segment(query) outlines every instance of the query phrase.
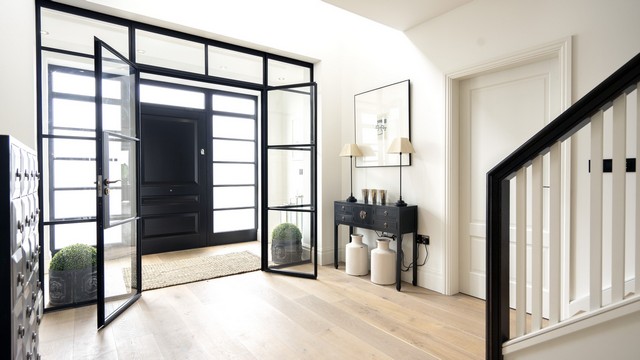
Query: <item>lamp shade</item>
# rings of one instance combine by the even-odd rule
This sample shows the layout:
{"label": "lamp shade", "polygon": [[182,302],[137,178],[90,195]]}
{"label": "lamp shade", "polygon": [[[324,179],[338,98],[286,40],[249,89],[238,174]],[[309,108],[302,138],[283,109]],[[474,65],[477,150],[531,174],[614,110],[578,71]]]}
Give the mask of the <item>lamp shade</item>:
{"label": "lamp shade", "polygon": [[360,149],[357,144],[345,144],[342,149],[339,155],[339,156],[344,157],[354,156],[355,157],[359,157],[363,155],[362,151]]}
{"label": "lamp shade", "polygon": [[409,139],[404,137],[397,137],[399,138],[395,138],[389,147],[387,151],[389,153],[414,153],[415,151]]}

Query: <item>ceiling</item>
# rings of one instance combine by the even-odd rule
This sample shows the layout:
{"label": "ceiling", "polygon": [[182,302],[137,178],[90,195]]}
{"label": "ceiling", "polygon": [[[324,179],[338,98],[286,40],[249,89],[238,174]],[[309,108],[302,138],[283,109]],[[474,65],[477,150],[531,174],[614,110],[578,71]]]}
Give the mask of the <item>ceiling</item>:
{"label": "ceiling", "polygon": [[365,0],[321,0],[348,11],[399,30],[404,31],[470,2],[473,0]]}

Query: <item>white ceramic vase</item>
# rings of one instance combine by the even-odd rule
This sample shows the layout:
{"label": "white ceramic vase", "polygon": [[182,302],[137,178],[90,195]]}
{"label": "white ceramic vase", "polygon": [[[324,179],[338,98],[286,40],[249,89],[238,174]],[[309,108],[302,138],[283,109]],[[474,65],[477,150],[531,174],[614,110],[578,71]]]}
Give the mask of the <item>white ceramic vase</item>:
{"label": "white ceramic vase", "polygon": [[360,276],[367,275],[369,270],[368,257],[368,245],[363,243],[363,234],[352,234],[351,237],[352,241],[346,245],[345,261],[346,273],[350,275]]}
{"label": "white ceramic vase", "polygon": [[371,251],[371,281],[376,284],[385,285],[394,284],[396,281],[396,252],[390,249],[389,246],[390,241],[387,239],[377,239],[377,248]]}

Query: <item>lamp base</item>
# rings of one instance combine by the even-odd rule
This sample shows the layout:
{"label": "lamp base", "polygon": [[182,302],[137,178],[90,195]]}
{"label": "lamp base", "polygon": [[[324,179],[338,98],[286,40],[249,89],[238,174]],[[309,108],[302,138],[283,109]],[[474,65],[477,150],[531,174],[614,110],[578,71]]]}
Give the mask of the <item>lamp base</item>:
{"label": "lamp base", "polygon": [[408,205],[401,199],[399,199],[395,204],[395,206],[400,207],[404,207]]}
{"label": "lamp base", "polygon": [[352,195],[350,196],[345,200],[348,202],[357,202],[357,199]]}

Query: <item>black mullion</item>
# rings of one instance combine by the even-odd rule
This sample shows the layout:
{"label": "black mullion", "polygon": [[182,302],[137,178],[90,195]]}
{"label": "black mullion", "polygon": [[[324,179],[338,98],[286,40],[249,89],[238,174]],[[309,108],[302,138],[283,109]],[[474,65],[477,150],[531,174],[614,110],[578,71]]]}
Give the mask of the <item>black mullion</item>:
{"label": "black mullion", "polygon": [[213,116],[221,116],[233,118],[239,118],[256,120],[256,115],[254,114],[245,114],[232,112],[228,112],[216,110],[213,110],[212,113]]}

